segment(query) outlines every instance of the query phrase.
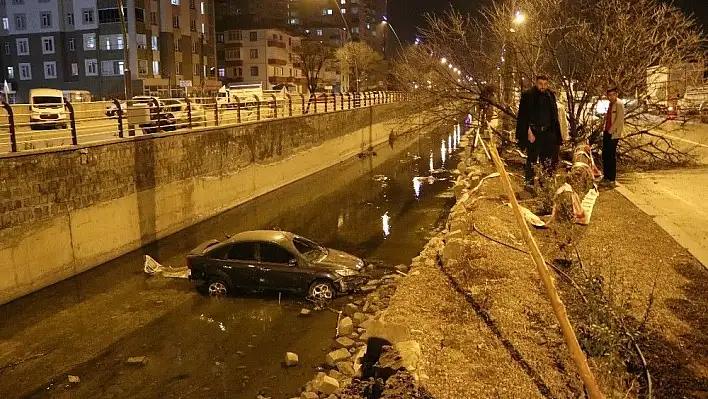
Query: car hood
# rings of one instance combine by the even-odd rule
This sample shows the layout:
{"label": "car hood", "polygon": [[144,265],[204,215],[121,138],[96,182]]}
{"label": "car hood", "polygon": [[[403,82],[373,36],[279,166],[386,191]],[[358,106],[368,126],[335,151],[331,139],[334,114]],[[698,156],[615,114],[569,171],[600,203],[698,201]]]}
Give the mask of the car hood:
{"label": "car hood", "polygon": [[328,252],[326,256],[313,263],[317,264],[316,265],[334,269],[338,269],[345,268],[359,271],[363,268],[364,262],[359,258],[345,252],[327,248]]}

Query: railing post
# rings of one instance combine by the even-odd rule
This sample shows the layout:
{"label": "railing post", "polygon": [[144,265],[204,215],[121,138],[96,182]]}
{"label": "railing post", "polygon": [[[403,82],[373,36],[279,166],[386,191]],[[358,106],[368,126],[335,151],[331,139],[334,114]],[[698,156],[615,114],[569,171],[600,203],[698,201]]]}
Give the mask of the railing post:
{"label": "railing post", "polygon": [[69,101],[65,99],[65,107],[69,110],[70,122],[72,141],[72,145],[75,145],[74,146],[78,145],[78,141],[76,127],[75,114],[73,106]]}
{"label": "railing post", "polygon": [[116,107],[117,111],[118,133],[118,138],[122,138],[124,137],[123,132],[123,111],[119,101],[117,99],[113,99],[113,103]]}
{"label": "railing post", "polygon": [[215,109],[214,107],[215,113],[215,126],[219,126],[219,108],[218,103],[215,103]]}
{"label": "railing post", "polygon": [[292,98],[290,94],[289,93],[285,93],[285,95],[288,100],[288,112],[290,117],[294,116],[293,115],[292,102]]}
{"label": "railing post", "polygon": [[[317,113],[317,95],[311,93],[310,98],[311,102],[313,102],[313,104],[314,108],[313,113]],[[314,101],[311,100],[314,98]]]}
{"label": "railing post", "polygon": [[157,125],[156,132],[158,133],[162,132],[162,128],[161,111],[158,100],[152,97],[151,101],[156,110],[156,119]]}
{"label": "railing post", "polygon": [[336,111],[337,109],[336,99],[337,97],[336,93],[333,92],[332,94],[333,104],[333,111]]}
{"label": "railing post", "polygon": [[14,114],[12,108],[6,101],[2,101],[2,105],[8,114],[8,127],[10,136],[11,146],[11,152],[17,152],[17,144],[14,119]]}
{"label": "railing post", "polygon": [[351,109],[352,108],[351,93],[347,92],[348,105],[348,109]]}
{"label": "railing post", "polygon": [[304,96],[301,92],[300,94],[301,98],[301,115],[305,114],[305,101]]}
{"label": "railing post", "polygon": [[274,118],[276,119],[278,118],[277,111],[277,99],[275,95],[273,94],[271,94],[271,95],[273,102],[273,106]]}
{"label": "railing post", "polygon": [[240,124],[241,122],[241,105],[240,98],[236,95],[234,95],[235,101],[236,99],[237,117],[237,123]]}
{"label": "railing post", "polygon": [[192,129],[193,125],[192,124],[192,111],[191,102],[189,98],[185,96],[185,100],[187,104],[187,108],[188,124],[190,129]]}
{"label": "railing post", "polygon": [[327,93],[324,93],[324,112],[327,113],[328,111],[328,97]]}
{"label": "railing post", "polygon": [[257,107],[257,121],[260,121],[261,119],[261,105],[260,100],[258,96],[254,94],[254,98],[256,99]]}
{"label": "railing post", "polygon": [[344,95],[340,90],[340,109],[343,110],[344,110]]}

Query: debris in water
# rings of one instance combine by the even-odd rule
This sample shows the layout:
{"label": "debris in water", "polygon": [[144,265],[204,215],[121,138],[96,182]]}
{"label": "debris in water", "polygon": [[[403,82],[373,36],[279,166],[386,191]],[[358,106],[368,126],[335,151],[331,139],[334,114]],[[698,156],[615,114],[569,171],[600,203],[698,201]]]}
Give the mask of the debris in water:
{"label": "debris in water", "polygon": [[186,267],[182,268],[174,268],[163,266],[148,255],[145,255],[144,272],[149,275],[154,275],[158,274],[163,277],[174,278],[182,278],[186,279],[189,278],[189,271]]}

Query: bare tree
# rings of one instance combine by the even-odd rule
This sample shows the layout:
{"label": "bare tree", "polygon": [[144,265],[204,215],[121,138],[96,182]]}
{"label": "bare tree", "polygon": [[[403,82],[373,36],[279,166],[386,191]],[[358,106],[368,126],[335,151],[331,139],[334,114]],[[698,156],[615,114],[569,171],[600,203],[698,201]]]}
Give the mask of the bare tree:
{"label": "bare tree", "polygon": [[368,76],[382,60],[381,55],[365,43],[361,42],[353,42],[349,41],[336,51],[336,57],[345,68],[348,67],[352,70],[357,83],[355,87],[358,92],[361,82],[365,80]]}
{"label": "bare tree", "polygon": [[[476,104],[495,109],[498,114],[512,121],[516,115],[519,92],[533,85],[534,76],[541,71],[549,74],[560,99],[568,111],[569,132],[574,141],[583,141],[600,128],[603,119],[596,114],[596,105],[607,88],[617,86],[627,100],[627,138],[620,143],[620,154],[634,160],[647,159],[681,164],[690,158],[670,140],[651,132],[668,120],[660,116],[669,105],[666,98],[648,97],[652,72],[661,73],[661,67],[673,68],[691,65],[702,72],[705,53],[702,47],[704,38],[695,21],[673,6],[651,0],[507,0],[497,2],[475,15],[462,15],[452,10],[439,17],[427,16],[428,26],[422,30],[423,44],[406,50],[408,64],[395,67],[398,80],[410,90],[416,90],[427,104],[451,104],[447,108],[453,114],[440,114],[438,119],[453,117],[458,108],[473,109]],[[483,89],[492,87],[493,95],[478,97]]]}
{"label": "bare tree", "polygon": [[294,53],[302,65],[302,69],[307,78],[309,92],[312,93],[316,92],[319,86],[321,72],[327,62],[334,59],[335,55],[333,49],[322,42],[311,40],[303,40],[299,46],[294,49]]}

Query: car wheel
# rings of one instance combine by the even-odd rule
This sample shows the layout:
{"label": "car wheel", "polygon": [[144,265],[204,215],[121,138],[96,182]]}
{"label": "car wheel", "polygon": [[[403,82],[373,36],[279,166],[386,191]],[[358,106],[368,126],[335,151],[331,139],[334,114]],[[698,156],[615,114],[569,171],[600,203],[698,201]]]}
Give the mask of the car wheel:
{"label": "car wheel", "polygon": [[212,277],[209,281],[206,292],[211,296],[226,296],[229,290],[227,282],[223,278],[219,277]]}
{"label": "car wheel", "polygon": [[325,280],[317,280],[311,284],[308,292],[310,297],[317,300],[330,300],[334,298],[336,294],[336,291],[332,282]]}

